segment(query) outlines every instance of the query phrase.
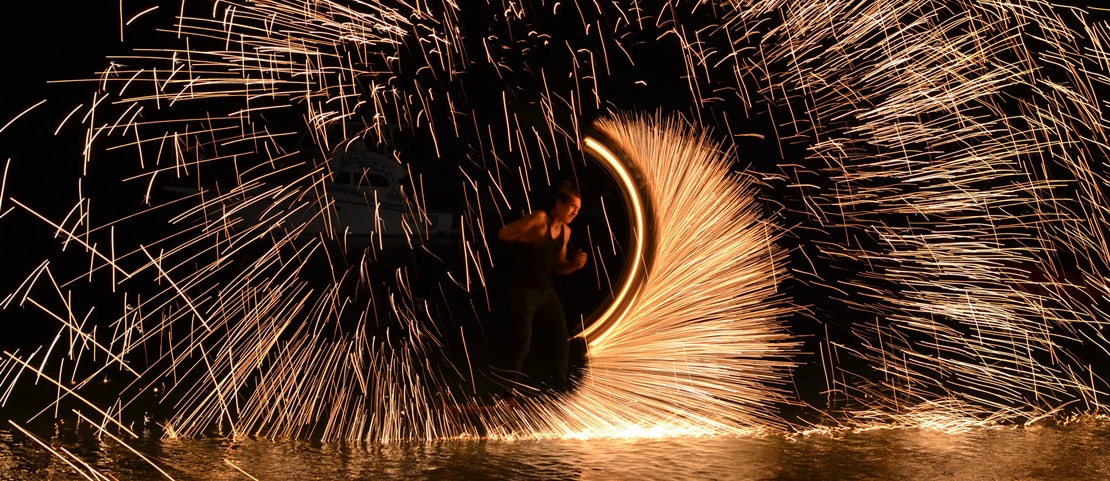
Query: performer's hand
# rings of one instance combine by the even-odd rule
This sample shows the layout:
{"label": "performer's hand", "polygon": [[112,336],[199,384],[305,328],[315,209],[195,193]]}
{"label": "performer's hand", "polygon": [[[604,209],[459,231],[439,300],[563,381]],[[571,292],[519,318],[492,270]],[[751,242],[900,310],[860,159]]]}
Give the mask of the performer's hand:
{"label": "performer's hand", "polygon": [[586,265],[587,259],[587,254],[582,249],[578,249],[574,254],[572,264],[573,262],[574,269],[579,269]]}

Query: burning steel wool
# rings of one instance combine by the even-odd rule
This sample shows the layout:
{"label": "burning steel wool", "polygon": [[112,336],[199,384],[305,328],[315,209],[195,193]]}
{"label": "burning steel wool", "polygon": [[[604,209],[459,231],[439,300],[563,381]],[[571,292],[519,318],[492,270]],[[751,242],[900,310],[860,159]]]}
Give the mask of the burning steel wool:
{"label": "burning steel wool", "polygon": [[[6,166],[0,190],[0,225],[25,220],[52,233],[56,249],[29,271],[13,273],[0,308],[32,321],[38,334],[4,351],[0,372],[9,423],[36,440],[35,420],[75,417],[123,443],[151,424],[167,437],[225,436],[382,442],[480,436],[507,438],[670,436],[792,431],[831,426],[907,425],[946,428],[1105,412],[1108,296],[1106,91],[1110,30],[1098,11],[1040,2],[794,1],[456,4],[452,2],[216,1],[121,8],[120,28],[169,14],[172,20],[84,84],[89,98],[48,130],[85,133],[60,174],[77,180],[72,204],[43,206],[24,200]],[[490,371],[502,260],[495,231],[508,220],[535,209],[535,194],[569,177],[585,187],[588,213],[578,228],[594,263],[567,288],[584,301],[572,320],[584,351],[572,393],[529,395],[519,409],[495,402]],[[15,111],[0,136],[27,121]]]}

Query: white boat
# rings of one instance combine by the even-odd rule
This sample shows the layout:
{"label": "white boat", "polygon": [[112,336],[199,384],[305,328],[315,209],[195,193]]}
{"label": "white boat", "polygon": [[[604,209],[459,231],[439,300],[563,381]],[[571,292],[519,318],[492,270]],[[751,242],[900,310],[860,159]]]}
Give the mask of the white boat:
{"label": "white boat", "polygon": [[369,149],[363,140],[355,140],[336,150],[331,160],[332,180],[325,183],[325,190],[332,203],[334,219],[331,226],[339,232],[344,232],[348,242],[366,241],[390,243],[417,237],[423,241],[453,236],[457,231],[454,213],[426,209],[421,199],[427,194],[420,191],[420,186],[412,182],[408,171],[400,162],[381,153]]}
{"label": "white boat", "polygon": [[[458,232],[455,212],[428,210],[419,183],[411,183],[409,170],[396,159],[370,149],[364,140],[356,139],[344,143],[331,154],[326,171],[305,176],[303,168],[293,164],[288,170],[297,172],[287,184],[269,180],[277,177],[269,174],[264,181],[244,179],[236,189],[225,193],[207,192],[201,197],[207,200],[196,212],[202,212],[210,228],[230,228],[237,232],[256,229],[281,229],[299,236],[326,236],[348,246],[411,247],[425,242],[451,240]],[[198,189],[166,186],[163,190],[180,194],[199,194]],[[299,165],[318,165],[318,161],[311,160]]]}

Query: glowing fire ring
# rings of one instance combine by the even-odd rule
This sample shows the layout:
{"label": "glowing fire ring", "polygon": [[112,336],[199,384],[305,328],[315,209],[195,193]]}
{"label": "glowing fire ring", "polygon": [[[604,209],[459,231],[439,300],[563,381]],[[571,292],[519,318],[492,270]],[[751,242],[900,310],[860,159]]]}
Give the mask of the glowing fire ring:
{"label": "glowing fire ring", "polygon": [[629,234],[631,249],[627,256],[620,273],[612,302],[598,308],[586,321],[584,330],[576,337],[583,337],[591,348],[605,342],[614,331],[627,311],[634,303],[646,274],[650,270],[656,241],[653,227],[651,197],[646,194],[647,187],[644,177],[627,151],[622,148],[621,144],[597,128],[592,128],[583,139],[584,151],[606,168],[620,188],[629,224]]}

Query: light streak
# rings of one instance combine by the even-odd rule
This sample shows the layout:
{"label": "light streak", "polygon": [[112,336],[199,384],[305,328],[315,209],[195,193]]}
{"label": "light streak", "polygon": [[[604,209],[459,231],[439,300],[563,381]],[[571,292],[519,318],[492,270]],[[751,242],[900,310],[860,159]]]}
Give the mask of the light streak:
{"label": "light streak", "polygon": [[31,106],[26,109],[11,119],[6,123],[2,126],[0,126],[0,133],[4,132],[6,129],[20,119],[20,118],[47,102],[47,100],[43,99]]}
{"label": "light streak", "polygon": [[259,481],[258,479],[228,459],[224,458],[224,463],[228,465],[245,476],[255,481]]}
{"label": "light streak", "polygon": [[6,188],[8,173],[10,169],[11,160],[9,159],[5,162],[5,166],[2,174],[0,174],[0,218],[2,218],[5,214],[3,207],[4,198],[5,198],[4,191],[5,193]]}
{"label": "light streak", "polygon": [[635,299],[637,288],[650,261],[646,254],[653,245],[654,233],[648,224],[649,208],[646,199],[642,199],[639,192],[640,186],[629,171],[630,166],[618,159],[614,153],[601,142],[593,137],[587,136],[585,142],[586,151],[601,161],[606,168],[617,179],[626,198],[625,202],[630,214],[633,246],[625,263],[626,267],[620,277],[623,281],[616,291],[614,298],[605,311],[595,317],[589,325],[580,335],[588,340],[592,345],[605,342],[613,330]]}

